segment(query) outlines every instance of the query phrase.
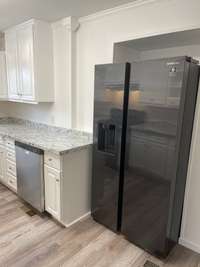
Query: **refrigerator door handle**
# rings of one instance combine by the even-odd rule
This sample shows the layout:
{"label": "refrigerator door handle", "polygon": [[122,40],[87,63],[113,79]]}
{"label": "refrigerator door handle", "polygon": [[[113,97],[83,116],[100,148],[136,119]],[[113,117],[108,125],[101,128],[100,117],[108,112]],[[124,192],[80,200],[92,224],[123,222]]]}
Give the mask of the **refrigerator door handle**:
{"label": "refrigerator door handle", "polygon": [[115,148],[115,144],[116,130],[116,126],[114,124],[110,124],[108,127],[108,143],[107,145],[108,149],[114,152]]}

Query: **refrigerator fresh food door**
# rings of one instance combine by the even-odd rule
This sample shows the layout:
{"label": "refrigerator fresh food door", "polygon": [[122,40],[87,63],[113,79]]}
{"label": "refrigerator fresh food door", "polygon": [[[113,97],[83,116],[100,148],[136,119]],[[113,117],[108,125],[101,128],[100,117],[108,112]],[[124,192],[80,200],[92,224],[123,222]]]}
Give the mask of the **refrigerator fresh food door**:
{"label": "refrigerator fresh food door", "polygon": [[[122,228],[122,233],[131,241],[137,245],[152,253],[163,256],[167,254],[173,242],[177,242],[179,234],[182,209],[189,151],[196,98],[197,87],[198,83],[198,71],[193,75],[193,84],[188,89],[189,83],[189,77],[193,73],[189,71],[191,63],[187,62],[186,57],[179,58],[152,60],[135,63],[131,64],[131,80],[138,84],[138,91],[130,87],[129,98],[128,123],[127,127],[125,167],[123,195]],[[182,159],[182,167],[184,171],[178,179],[177,175],[180,164],[180,154],[185,154],[184,159]],[[184,121],[187,116],[188,130],[183,129]],[[181,141],[185,137],[185,145],[182,144],[185,150],[181,153]],[[186,91],[191,90],[190,95],[186,97]],[[184,113],[188,108],[187,115]],[[190,102],[188,107],[187,100]]]}

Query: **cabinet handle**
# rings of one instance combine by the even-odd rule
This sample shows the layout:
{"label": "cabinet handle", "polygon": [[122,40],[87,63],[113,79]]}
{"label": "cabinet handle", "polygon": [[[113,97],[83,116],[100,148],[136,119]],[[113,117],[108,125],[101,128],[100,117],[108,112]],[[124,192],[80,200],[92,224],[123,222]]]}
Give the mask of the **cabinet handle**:
{"label": "cabinet handle", "polygon": [[52,158],[47,159],[50,161],[52,161]]}
{"label": "cabinet handle", "polygon": [[56,179],[56,182],[59,182],[59,179]]}

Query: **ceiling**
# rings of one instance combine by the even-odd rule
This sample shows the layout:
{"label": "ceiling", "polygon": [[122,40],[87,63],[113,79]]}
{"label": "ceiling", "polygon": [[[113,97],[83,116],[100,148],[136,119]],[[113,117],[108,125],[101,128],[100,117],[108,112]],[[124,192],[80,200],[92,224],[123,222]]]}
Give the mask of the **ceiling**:
{"label": "ceiling", "polygon": [[186,46],[200,44],[200,29],[196,29],[194,30],[190,30],[172,33],[159,35],[159,36],[148,37],[134,40],[126,41],[127,42],[118,43],[118,45],[126,46],[132,48],[133,48],[139,51],[144,51],[148,50],[161,49],[173,47]]}
{"label": "ceiling", "polygon": [[93,13],[120,5],[128,3],[134,0],[0,0],[0,31],[14,25],[25,21],[29,19],[34,18],[52,22],[67,16],[74,16],[78,17],[88,15]]}

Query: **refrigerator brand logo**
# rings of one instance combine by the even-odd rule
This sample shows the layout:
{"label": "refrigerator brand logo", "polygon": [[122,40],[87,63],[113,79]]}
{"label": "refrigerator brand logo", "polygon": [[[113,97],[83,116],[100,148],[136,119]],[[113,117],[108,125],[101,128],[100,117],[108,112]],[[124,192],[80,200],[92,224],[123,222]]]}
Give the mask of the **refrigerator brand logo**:
{"label": "refrigerator brand logo", "polygon": [[168,66],[175,65],[179,65],[181,63],[177,62],[167,62],[166,65]]}

